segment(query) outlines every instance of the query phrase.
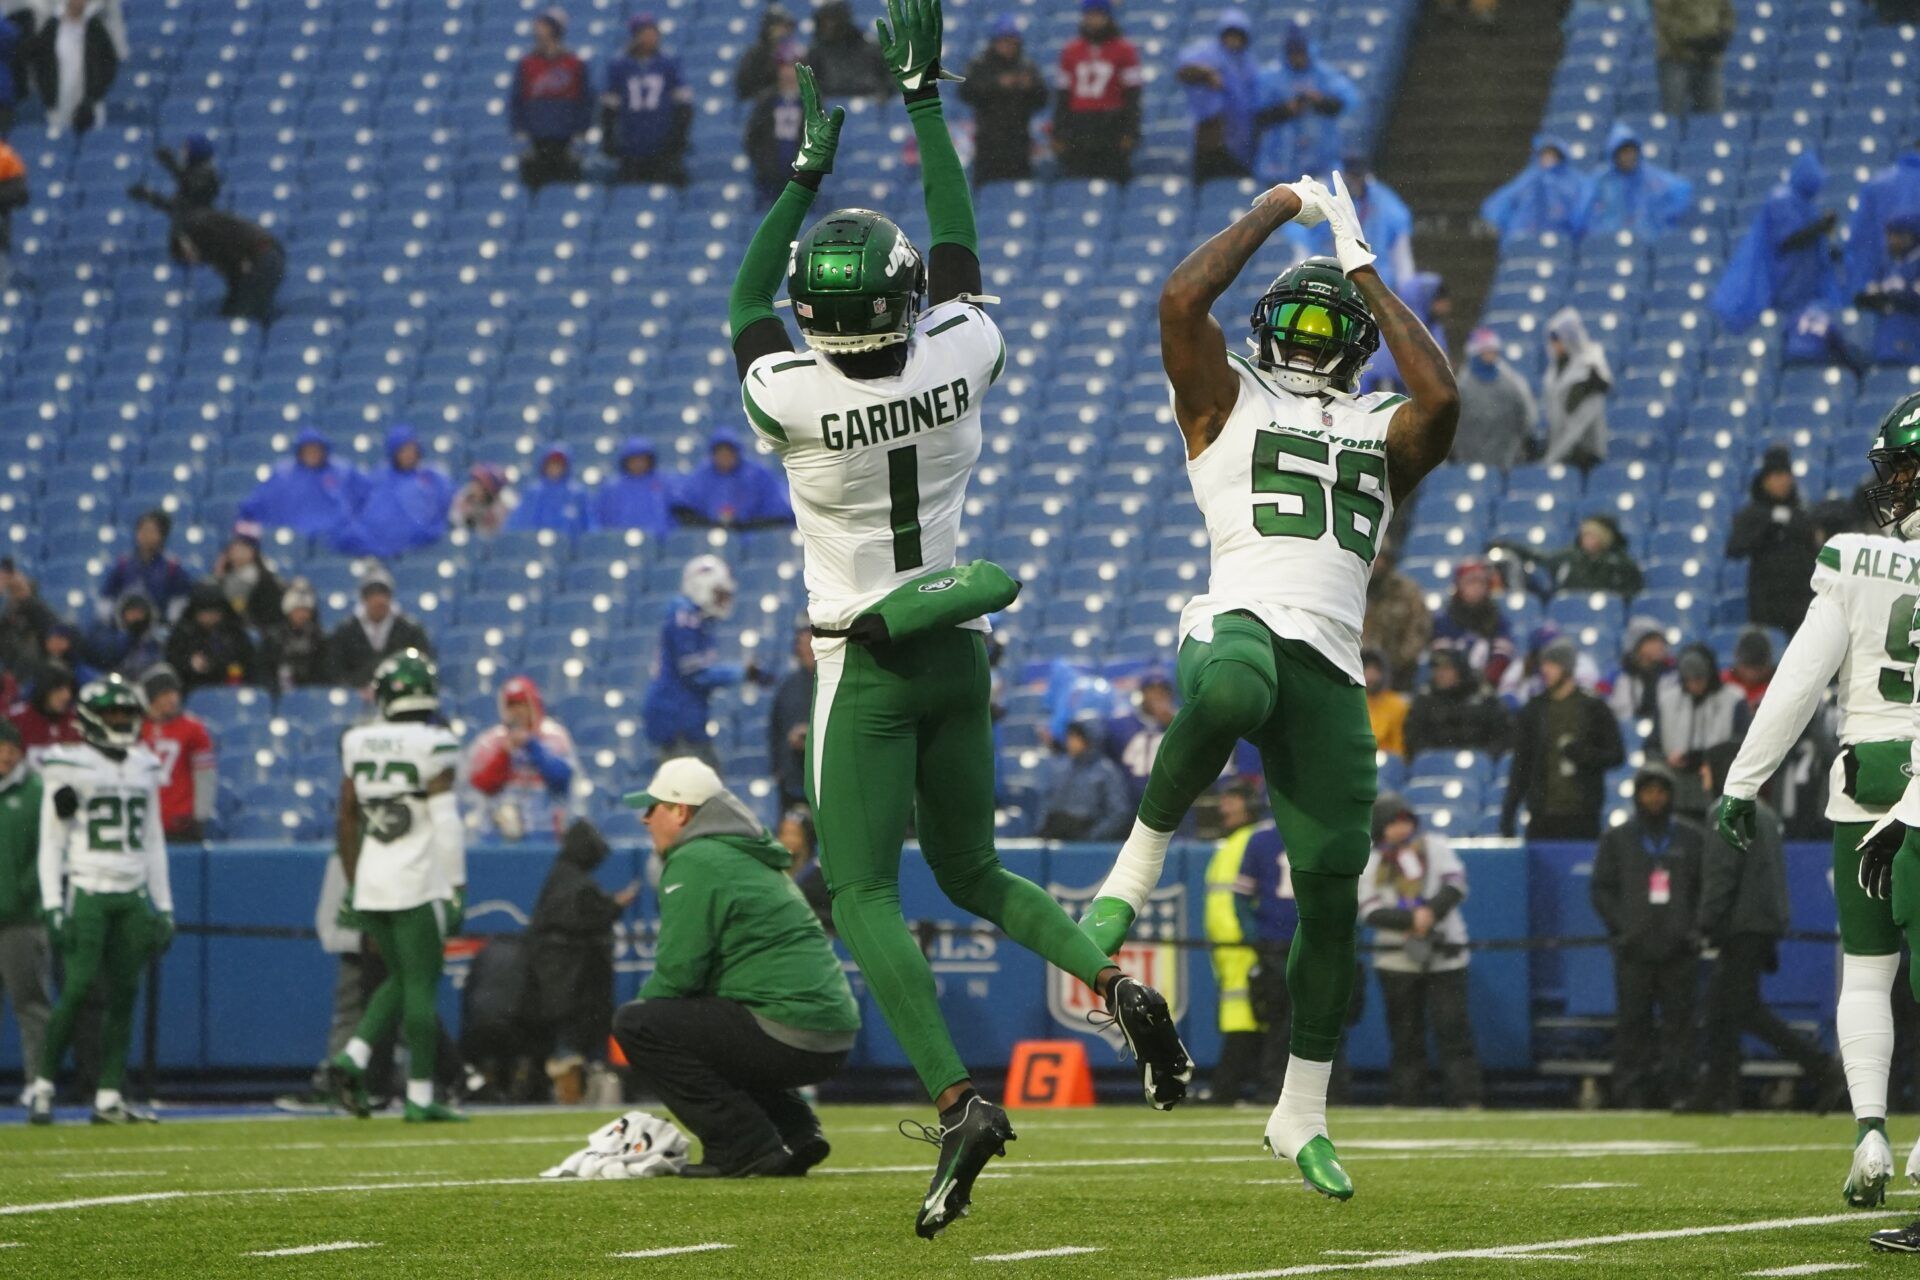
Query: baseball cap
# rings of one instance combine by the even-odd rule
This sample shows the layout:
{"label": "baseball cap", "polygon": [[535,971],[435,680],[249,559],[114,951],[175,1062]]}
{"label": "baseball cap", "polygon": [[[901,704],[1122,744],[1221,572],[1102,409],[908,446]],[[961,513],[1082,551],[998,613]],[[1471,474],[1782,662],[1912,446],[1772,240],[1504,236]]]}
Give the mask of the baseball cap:
{"label": "baseball cap", "polygon": [[626,794],[623,798],[624,805],[644,812],[661,803],[678,803],[696,807],[704,804],[724,789],[721,779],[710,766],[695,758],[681,757],[662,763],[644,790]]}

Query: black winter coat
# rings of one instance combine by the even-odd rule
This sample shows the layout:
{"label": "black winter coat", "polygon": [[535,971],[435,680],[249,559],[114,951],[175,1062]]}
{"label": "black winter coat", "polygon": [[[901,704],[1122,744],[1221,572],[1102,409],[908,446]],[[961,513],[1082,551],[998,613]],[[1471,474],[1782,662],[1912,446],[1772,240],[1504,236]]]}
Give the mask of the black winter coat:
{"label": "black winter coat", "polygon": [[1503,805],[1501,834],[1514,835],[1517,811],[1523,801],[1535,817],[1544,812],[1549,771],[1558,768],[1563,759],[1574,764],[1579,790],[1579,812],[1598,815],[1603,810],[1605,773],[1626,759],[1618,725],[1606,703],[1582,689],[1569,695],[1580,702],[1581,729],[1564,744],[1549,742],[1546,727],[1550,696],[1543,693],[1530,700],[1518,714],[1508,790]]}
{"label": "black winter coat", "polygon": [[592,824],[578,819],[564,833],[559,854],[544,883],[529,923],[533,970],[543,1018],[556,1022],[567,1021],[581,1000],[602,1000],[610,1011],[613,967],[612,928],[625,908],[594,879],[593,872],[611,852],[606,841]]}
{"label": "black winter coat", "polygon": [[1765,803],[1756,804],[1756,836],[1747,852],[1738,852],[1715,832],[1706,833],[1703,854],[1703,876],[1696,928],[1716,944],[1734,935],[1754,935],[1777,939],[1784,936],[1791,922],[1782,825],[1777,813]]}
{"label": "black winter coat", "polygon": [[1793,631],[1798,627],[1812,599],[1811,580],[1820,546],[1814,523],[1796,493],[1788,503],[1776,503],[1756,490],[1754,500],[1736,514],[1725,549],[1729,559],[1748,559],[1748,615],[1751,623]]}
{"label": "black winter coat", "polygon": [[[1690,822],[1669,817],[1664,847],[1658,838],[1650,838],[1648,825],[1637,811],[1633,817],[1603,834],[1594,858],[1590,888],[1592,904],[1621,953],[1638,960],[1664,960],[1694,952],[1699,907],[1705,832]],[[1653,902],[1652,882],[1655,871],[1667,872],[1666,901]]]}

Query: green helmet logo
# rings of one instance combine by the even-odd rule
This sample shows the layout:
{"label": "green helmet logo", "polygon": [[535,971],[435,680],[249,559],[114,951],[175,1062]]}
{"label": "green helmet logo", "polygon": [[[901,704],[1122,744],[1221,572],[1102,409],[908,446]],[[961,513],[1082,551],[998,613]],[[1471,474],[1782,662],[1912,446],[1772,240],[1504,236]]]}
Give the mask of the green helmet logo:
{"label": "green helmet logo", "polygon": [[1282,272],[1256,304],[1250,320],[1249,344],[1255,352],[1255,363],[1272,374],[1284,389],[1309,396],[1330,387],[1349,392],[1379,344],[1379,328],[1361,295],[1332,258],[1314,256]]}
{"label": "green helmet logo", "polygon": [[111,750],[124,750],[137,743],[146,708],[145,701],[139,690],[122,676],[113,674],[90,682],[81,689],[76,700],[76,712],[84,739],[95,747]]}
{"label": "green helmet logo", "polygon": [[384,659],[376,670],[374,677],[374,697],[383,717],[391,719],[400,714],[438,711],[437,667],[432,660],[418,650],[411,648]]}
{"label": "green helmet logo", "polygon": [[1877,483],[1867,487],[1864,495],[1877,522],[1883,527],[1895,527],[1903,537],[1920,536],[1920,519],[1913,518],[1920,512],[1920,392],[1915,392],[1900,400],[1881,421],[1867,456],[1876,473]]}
{"label": "green helmet logo", "polygon": [[898,226],[883,215],[866,209],[844,209],[824,216],[796,243],[789,264],[788,291],[800,330],[811,348],[830,353],[863,352],[907,341],[926,292],[926,273],[922,258]]}

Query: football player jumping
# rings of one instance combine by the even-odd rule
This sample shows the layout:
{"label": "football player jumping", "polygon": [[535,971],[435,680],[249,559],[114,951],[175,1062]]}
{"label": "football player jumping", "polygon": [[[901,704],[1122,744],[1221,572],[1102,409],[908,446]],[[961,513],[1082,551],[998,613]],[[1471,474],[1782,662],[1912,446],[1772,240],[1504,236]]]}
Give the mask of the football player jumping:
{"label": "football player jumping", "polygon": [[[1376,746],[1367,711],[1360,651],[1366,582],[1393,510],[1450,451],[1459,398],[1447,359],[1425,327],[1382,282],[1340,173],[1329,190],[1311,177],[1269,189],[1241,219],[1190,254],[1167,279],[1159,307],[1162,355],[1187,453],[1187,473],[1212,543],[1210,588],[1182,611],[1177,675],[1185,699],[1156,756],[1132,832],[1081,925],[1105,954],[1115,953],[1159,877],[1171,836],[1200,793],[1217,780],[1242,737],[1260,750],[1275,820],[1286,842],[1300,919],[1286,971],[1292,1005],[1291,1054],[1282,1093],[1266,1125],[1265,1142],[1277,1158],[1293,1159],[1312,1189],[1345,1200],[1354,1190],[1327,1135],[1324,1100],[1353,985],[1358,880],[1369,857]],[[1210,309],[1269,237],[1288,221],[1330,224],[1337,258],[1309,258],[1279,275],[1254,307],[1249,359],[1230,352]],[[1383,337],[1411,394],[1354,395],[1355,380]]]}
{"label": "football player jumping", "polygon": [[439,1038],[436,1005],[445,938],[459,932],[466,890],[465,837],[453,788],[461,748],[452,731],[438,722],[437,668],[419,650],[409,649],[385,659],[374,673],[374,696],[381,718],[347,730],[341,744],[343,772],[336,829],[337,850],[349,884],[343,914],[377,943],[389,974],[371,996],[355,1035],[328,1066],[333,1088],[348,1111],[362,1118],[369,1114],[364,1082],[374,1043],[383,1040],[400,1018],[409,1056],[404,1117],[409,1122],[459,1121],[466,1117],[434,1099],[434,1070]]}
{"label": "football player jumping", "polygon": [[[1005,1112],[976,1092],[942,1017],[930,965],[901,915],[898,881],[904,837],[913,818],[926,862],[947,897],[1093,988],[1102,997],[1139,1062],[1150,1101],[1164,1109],[1182,1098],[1192,1068],[1161,995],[1117,969],[1045,890],[1003,868],[994,846],[994,761],[983,616],[869,644],[854,621],[897,592],[950,599],[969,590],[968,569],[954,569],[964,495],[982,444],[981,405],[1006,360],[1003,337],[984,309],[972,201],[940,107],[941,16],[938,0],[890,0],[879,37],[918,140],[932,248],[926,261],[894,222],[868,209],[837,209],[800,234],[803,221],[833,163],[844,112],[823,113],[810,69],[799,67],[804,131],[792,178],[751,241],[731,292],[729,321],[746,413],[757,433],[784,458],[802,543],[817,664],[806,773],[836,925],[939,1113],[939,1125],[923,1133],[941,1152],[915,1231],[929,1239],[966,1211],[977,1174],[1014,1136]],[[807,353],[796,353],[773,303],[783,273]]]}
{"label": "football player jumping", "polygon": [[96,1125],[151,1121],[157,1117],[124,1102],[121,1092],[140,980],[150,956],[167,948],[173,936],[173,905],[158,791],[164,772],[158,758],[138,741],[145,707],[139,691],[117,674],[85,685],[75,702],[84,743],[56,745],[44,758],[38,870],[41,896],[50,935],[63,954],[64,980],[28,1097],[30,1122],[51,1123],[55,1076],[94,984],[104,984],[106,1012],[101,1031],[101,1068],[91,1118]]}

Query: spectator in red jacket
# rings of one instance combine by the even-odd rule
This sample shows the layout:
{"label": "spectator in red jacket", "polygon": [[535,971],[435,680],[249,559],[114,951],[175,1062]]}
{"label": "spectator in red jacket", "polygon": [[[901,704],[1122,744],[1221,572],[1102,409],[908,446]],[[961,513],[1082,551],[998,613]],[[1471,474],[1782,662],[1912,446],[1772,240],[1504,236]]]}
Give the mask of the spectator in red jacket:
{"label": "spectator in red jacket", "polygon": [[579,771],[574,745],[565,727],[546,715],[538,687],[529,677],[521,676],[508,680],[498,693],[501,723],[486,730],[473,745],[469,761],[469,783],[484,799],[479,807],[494,832],[506,839],[520,839],[544,811],[556,836],[562,833],[572,816],[571,790]]}
{"label": "spectator in red jacket", "polygon": [[1056,106],[1052,128],[1052,143],[1063,176],[1127,181],[1131,176],[1131,157],[1139,142],[1141,129],[1141,60],[1135,45],[1120,33],[1110,0],[1082,0],[1078,34],[1062,49],[1056,80]]}
{"label": "spectator in red jacket", "polygon": [[556,6],[542,11],[532,22],[534,48],[520,60],[515,73],[510,105],[512,131],[530,141],[530,151],[520,159],[521,180],[532,189],[553,181],[574,182],[581,177],[580,162],[571,149],[575,138],[586,132],[592,121],[593,101],[588,70],[582,60],[563,45],[568,23],[564,10]]}
{"label": "spectator in red jacket", "polygon": [[163,830],[170,841],[198,842],[206,838],[207,826],[214,816],[218,787],[215,745],[206,723],[185,708],[180,675],[164,662],[145,672],[140,681],[148,704],[148,717],[141,727],[141,740],[158,756],[166,777],[160,791]]}
{"label": "spectator in red jacket", "polygon": [[30,762],[36,766],[49,747],[82,740],[74,704],[77,682],[72,672],[56,664],[48,664],[37,673],[31,695],[23,701],[14,703],[7,716],[19,731]]}

